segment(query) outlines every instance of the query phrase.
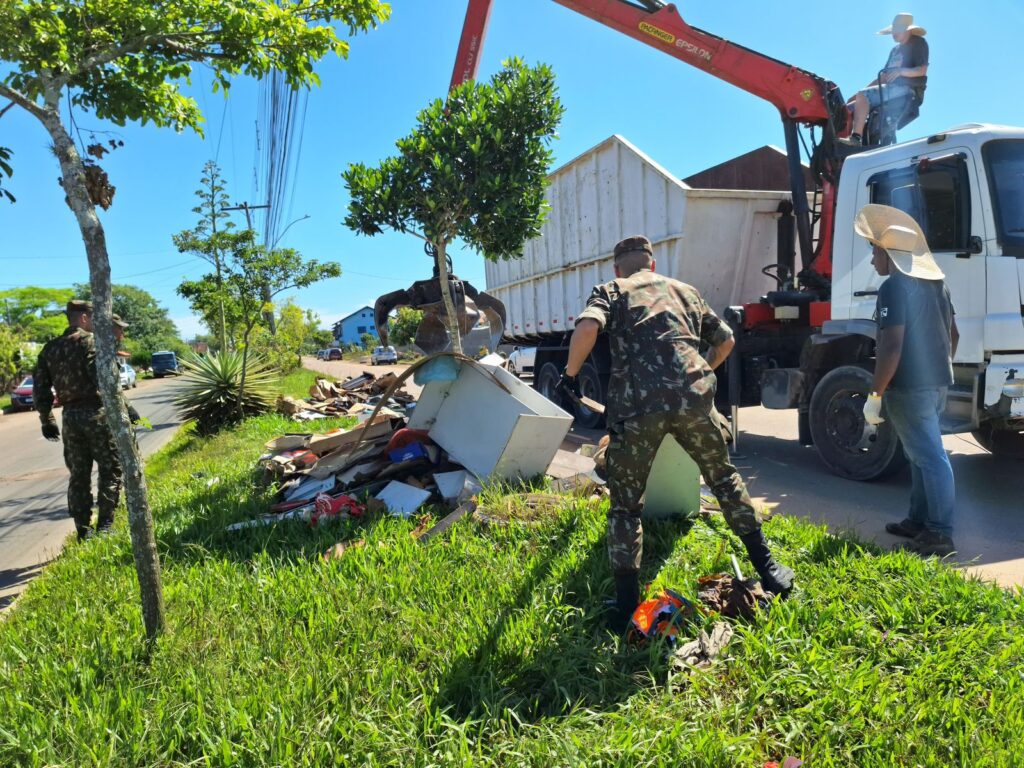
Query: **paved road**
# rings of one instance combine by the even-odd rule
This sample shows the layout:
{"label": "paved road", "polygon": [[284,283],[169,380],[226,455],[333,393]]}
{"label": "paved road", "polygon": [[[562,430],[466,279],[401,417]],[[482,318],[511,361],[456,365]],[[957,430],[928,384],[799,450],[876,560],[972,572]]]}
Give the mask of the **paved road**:
{"label": "paved road", "polygon": [[[68,535],[74,531],[74,524],[67,515],[66,495],[68,474],[64,464],[61,444],[47,441],[40,435],[38,416],[35,412],[22,412],[0,416],[0,513],[0,609],[6,606],[47,563],[59,554]],[[152,454],[171,439],[180,423],[172,405],[174,378],[154,380],[140,380],[138,388],[126,393],[140,413],[152,422],[153,430],[139,430],[138,441],[144,456]]]}
{"label": "paved road", "polygon": [[[748,408],[740,412],[739,452],[734,460],[757,502],[778,504],[777,511],[827,525],[833,532],[854,531],[861,537],[889,547],[900,540],[883,532],[885,522],[903,518],[909,498],[909,472],[879,483],[863,483],[845,480],[828,472],[813,449],[798,445],[795,412]],[[955,537],[962,561],[971,563],[969,571],[1004,585],[1024,585],[1024,462],[996,458],[977,445],[969,435],[945,436],[944,443],[949,452],[957,484],[957,511]],[[366,371],[404,370],[404,365],[374,368],[347,361],[326,362],[307,359],[306,366],[342,378]],[[580,430],[578,434],[595,442],[601,433]]]}

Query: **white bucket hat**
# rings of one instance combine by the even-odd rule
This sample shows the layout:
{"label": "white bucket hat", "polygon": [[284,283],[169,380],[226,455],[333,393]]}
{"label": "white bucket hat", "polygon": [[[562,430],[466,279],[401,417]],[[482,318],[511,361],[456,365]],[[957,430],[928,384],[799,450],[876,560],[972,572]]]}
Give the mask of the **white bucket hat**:
{"label": "white bucket hat", "polygon": [[909,13],[898,13],[894,18],[891,26],[879,31],[878,35],[890,35],[895,33],[908,32],[913,35],[925,36],[926,32],[925,28],[913,24],[913,15]]}
{"label": "white bucket hat", "polygon": [[932,256],[925,237],[920,227],[913,217],[899,209],[884,205],[868,204],[859,211],[854,222],[855,231],[871,243],[885,249],[896,268],[901,272],[911,277],[928,280],[942,280],[944,275]]}

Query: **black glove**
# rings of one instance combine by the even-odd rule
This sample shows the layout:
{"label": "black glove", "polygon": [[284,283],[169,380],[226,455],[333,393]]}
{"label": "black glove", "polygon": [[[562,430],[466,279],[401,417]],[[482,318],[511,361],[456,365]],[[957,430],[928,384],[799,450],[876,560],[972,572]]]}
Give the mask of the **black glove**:
{"label": "black glove", "polygon": [[44,438],[51,441],[60,441],[60,431],[58,426],[55,422],[51,422],[42,423],[41,431]]}
{"label": "black glove", "polygon": [[133,405],[127,404],[127,410],[128,416],[130,421],[133,425],[138,423],[141,419],[140,415]]}
{"label": "black glove", "polygon": [[556,386],[555,391],[561,395],[575,403],[579,401],[581,394],[578,376],[570,376],[564,372]]}

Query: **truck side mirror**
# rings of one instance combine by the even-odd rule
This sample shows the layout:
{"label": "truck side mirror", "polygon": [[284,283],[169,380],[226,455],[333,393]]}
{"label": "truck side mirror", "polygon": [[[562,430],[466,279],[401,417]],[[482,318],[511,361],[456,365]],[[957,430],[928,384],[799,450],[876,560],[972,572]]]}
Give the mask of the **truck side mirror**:
{"label": "truck side mirror", "polygon": [[983,242],[980,236],[973,235],[969,237],[966,250],[956,254],[957,258],[968,258],[972,255],[976,255],[982,253],[983,249]]}

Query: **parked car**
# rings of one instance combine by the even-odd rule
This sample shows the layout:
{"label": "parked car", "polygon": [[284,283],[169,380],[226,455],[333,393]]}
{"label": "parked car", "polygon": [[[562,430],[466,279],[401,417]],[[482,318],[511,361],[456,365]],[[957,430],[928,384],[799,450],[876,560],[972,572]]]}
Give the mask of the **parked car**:
{"label": "parked car", "polygon": [[127,363],[121,363],[119,367],[119,376],[121,388],[126,390],[127,389],[137,387],[137,374],[133,367]]}
{"label": "parked car", "polygon": [[[33,382],[33,376],[27,376],[22,381],[11,393],[11,410],[15,411],[30,410],[34,409]],[[59,399],[54,391],[54,401],[53,405],[55,408],[60,406]]]}
{"label": "parked car", "polygon": [[180,373],[179,364],[176,355],[173,351],[159,351],[153,353],[151,359],[151,367],[154,378],[160,378],[169,373],[176,374]]}
{"label": "parked car", "polygon": [[376,346],[371,354],[371,365],[386,364],[396,364],[398,360],[397,352],[393,346]]}
{"label": "parked car", "polygon": [[523,347],[517,346],[513,350],[508,359],[507,367],[510,372],[517,376],[521,376],[525,374],[533,375],[536,353],[536,347]]}
{"label": "parked car", "polygon": [[324,360],[328,359],[327,357],[328,349],[321,349],[317,351],[316,358],[319,360]]}
{"label": "parked car", "polygon": [[327,355],[325,359],[330,360],[343,360],[343,354],[341,348],[332,348],[327,351]]}

